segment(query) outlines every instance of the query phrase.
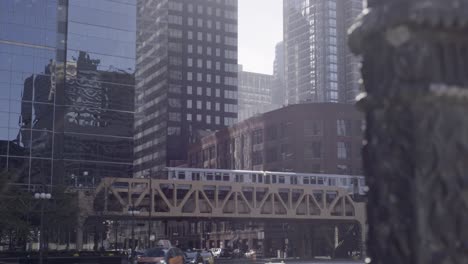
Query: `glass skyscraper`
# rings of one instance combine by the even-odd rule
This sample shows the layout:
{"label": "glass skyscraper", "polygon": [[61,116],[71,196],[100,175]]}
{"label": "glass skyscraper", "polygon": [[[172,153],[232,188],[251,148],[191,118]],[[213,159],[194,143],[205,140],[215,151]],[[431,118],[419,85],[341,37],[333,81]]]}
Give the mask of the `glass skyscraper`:
{"label": "glass skyscraper", "polygon": [[347,30],[362,10],[363,6],[362,0],[283,0],[284,27],[285,81],[289,104],[308,102],[331,102],[350,103],[354,101],[359,89],[359,60],[351,54],[347,45]]}
{"label": "glass skyscraper", "polygon": [[12,172],[14,182],[25,184],[71,184],[79,186],[93,186],[103,177],[128,177],[132,175],[135,53],[136,23],[136,0],[69,1],[65,0],[17,0],[0,2],[0,170],[5,169]]}
{"label": "glass skyscraper", "polygon": [[237,0],[166,0],[154,1],[138,0],[136,93],[137,100],[135,130],[135,177],[146,177],[150,174],[161,170],[168,166],[175,166],[186,163],[188,146],[191,141],[210,130],[214,131],[237,122]]}

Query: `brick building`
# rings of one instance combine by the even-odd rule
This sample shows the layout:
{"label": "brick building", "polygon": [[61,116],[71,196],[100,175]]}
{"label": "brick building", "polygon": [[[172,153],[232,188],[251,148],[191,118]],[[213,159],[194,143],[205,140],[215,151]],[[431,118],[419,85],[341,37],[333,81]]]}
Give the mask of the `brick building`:
{"label": "brick building", "polygon": [[362,174],[361,157],[362,131],[362,116],[353,105],[332,103],[309,103],[305,104],[292,105],[257,116],[205,136],[189,147],[189,154],[188,167],[230,169],[281,171],[360,175]]}

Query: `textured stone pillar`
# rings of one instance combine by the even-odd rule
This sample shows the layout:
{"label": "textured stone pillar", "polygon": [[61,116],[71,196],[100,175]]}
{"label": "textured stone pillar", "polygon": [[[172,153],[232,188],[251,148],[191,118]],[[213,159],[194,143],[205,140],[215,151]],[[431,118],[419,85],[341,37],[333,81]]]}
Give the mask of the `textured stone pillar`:
{"label": "textured stone pillar", "polygon": [[364,167],[370,189],[368,197],[368,221],[369,225],[368,252],[374,263],[397,264],[459,264],[468,263],[468,19],[468,0],[368,0],[368,9],[355,26],[350,36],[350,47],[364,58],[362,70],[365,92],[358,104],[365,113],[367,128],[365,134]]}

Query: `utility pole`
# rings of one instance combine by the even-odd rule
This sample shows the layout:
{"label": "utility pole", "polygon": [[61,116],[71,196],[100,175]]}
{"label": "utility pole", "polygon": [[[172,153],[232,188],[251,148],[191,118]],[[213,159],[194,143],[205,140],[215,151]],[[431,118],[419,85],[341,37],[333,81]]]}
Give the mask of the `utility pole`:
{"label": "utility pole", "polygon": [[365,142],[363,153],[364,169],[370,189],[368,195],[368,211],[369,237],[367,242],[369,256],[374,264],[422,264],[433,263],[456,264],[468,263],[468,227],[467,177],[468,137],[467,127],[468,101],[468,0],[367,0],[368,8],[350,34],[350,46],[355,53],[362,56],[363,68],[364,92],[357,103],[365,114],[366,121]]}

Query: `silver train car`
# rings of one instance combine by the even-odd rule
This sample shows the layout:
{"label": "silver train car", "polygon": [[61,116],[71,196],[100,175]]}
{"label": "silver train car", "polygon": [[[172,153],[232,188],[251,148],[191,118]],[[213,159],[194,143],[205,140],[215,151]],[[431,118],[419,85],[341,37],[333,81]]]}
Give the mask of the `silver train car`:
{"label": "silver train car", "polygon": [[362,195],[368,190],[363,176],[338,175],[326,174],[303,173],[283,172],[259,171],[237,170],[205,169],[195,168],[167,167],[167,178],[176,181],[193,181],[216,182],[226,182],[249,183],[267,184],[288,185],[306,185],[329,186],[341,187],[347,189],[349,193],[358,193]]}

